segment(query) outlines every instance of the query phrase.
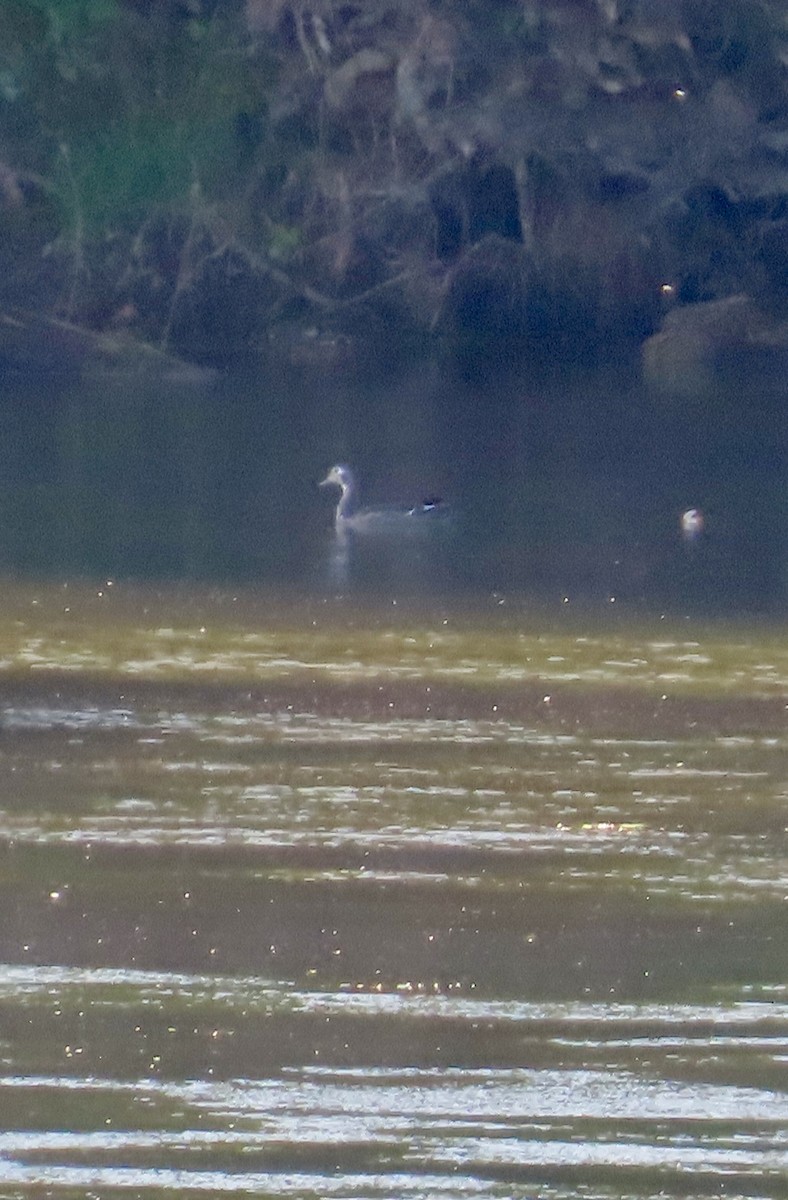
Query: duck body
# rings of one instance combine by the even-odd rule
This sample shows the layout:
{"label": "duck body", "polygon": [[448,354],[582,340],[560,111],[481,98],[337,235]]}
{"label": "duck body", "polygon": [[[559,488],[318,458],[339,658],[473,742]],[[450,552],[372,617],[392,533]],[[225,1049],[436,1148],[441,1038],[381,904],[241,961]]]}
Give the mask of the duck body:
{"label": "duck body", "polygon": [[448,507],[440,497],[432,495],[413,507],[395,507],[373,508],[361,507],[358,502],[357,484],[352,469],[343,463],[332,467],[318,486],[334,486],[340,489],[335,514],[335,525],[338,530],[352,530],[359,533],[384,533],[405,532],[425,527],[448,514]]}

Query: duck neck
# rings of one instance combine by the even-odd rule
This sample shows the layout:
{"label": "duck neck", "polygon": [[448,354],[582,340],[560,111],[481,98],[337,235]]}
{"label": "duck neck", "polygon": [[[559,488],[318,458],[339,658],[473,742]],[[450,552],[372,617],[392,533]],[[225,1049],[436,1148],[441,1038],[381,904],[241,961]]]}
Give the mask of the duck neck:
{"label": "duck neck", "polygon": [[352,513],[354,505],[354,490],[351,483],[346,483],[341,486],[340,496],[336,511],[336,522],[338,524],[350,517]]}

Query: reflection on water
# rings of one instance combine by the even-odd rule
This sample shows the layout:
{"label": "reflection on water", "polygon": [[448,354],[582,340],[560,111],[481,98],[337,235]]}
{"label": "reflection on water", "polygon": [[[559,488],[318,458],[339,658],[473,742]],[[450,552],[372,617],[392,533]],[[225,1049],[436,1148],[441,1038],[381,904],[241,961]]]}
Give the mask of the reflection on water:
{"label": "reflection on water", "polygon": [[[46,1112],[58,1099],[78,1107],[82,1119],[60,1132],[12,1118],[0,1138],[7,1183],[152,1187],[159,1193],[188,1188],[325,1195],[339,1178],[357,1195],[428,1195],[457,1187],[498,1195],[498,1183],[525,1195],[532,1182],[552,1181],[558,1195],[571,1195],[578,1168],[595,1196],[626,1179],[633,1195],[676,1190],[683,1173],[691,1172],[701,1193],[723,1179],[750,1195],[776,1195],[788,1161],[787,1106],[778,1084],[786,1047],[786,1004],[772,1000],[682,1004],[493,1001],[465,995],[414,995],[404,987],[388,993],[323,993],[257,977],[48,968],[8,968],[0,988],[0,1003],[27,1011],[32,1034],[17,1072],[0,1080],[0,1103],[8,1113]],[[45,1051],[31,1044],[36,1033],[60,1052],[60,1074]],[[182,1076],[186,1060],[198,1077]]]}
{"label": "reflection on water", "polygon": [[478,1195],[532,1197],[783,1196],[788,1159],[785,1065],[788,1054],[788,932],[785,907],[788,645],[780,628],[731,628],[657,619],[643,625],[623,609],[582,619],[499,594],[464,608],[433,599],[363,604],[276,592],[75,585],[5,586],[0,626],[0,1137],[0,1185],[15,1195],[216,1194],[377,1197]]}
{"label": "reflection on water", "polygon": [[[645,611],[677,613],[786,613],[788,558],[783,396],[721,394],[697,406],[649,397],[632,378],[577,377],[536,386],[529,378],[492,383],[485,391],[435,368],[396,380],[324,378],[301,374],[218,378],[205,385],[164,389],[160,380],[122,379],[81,382],[46,376],[8,382],[0,424],[0,571],[44,576],[229,580],[278,587],[285,581],[317,594],[456,595],[525,590],[552,605],[638,601]],[[364,480],[364,497],[375,504],[439,495],[449,502],[453,520],[423,537],[336,538],[333,498],[317,487],[331,461],[352,461]],[[702,534],[686,542],[679,521],[688,510],[703,514]]]}

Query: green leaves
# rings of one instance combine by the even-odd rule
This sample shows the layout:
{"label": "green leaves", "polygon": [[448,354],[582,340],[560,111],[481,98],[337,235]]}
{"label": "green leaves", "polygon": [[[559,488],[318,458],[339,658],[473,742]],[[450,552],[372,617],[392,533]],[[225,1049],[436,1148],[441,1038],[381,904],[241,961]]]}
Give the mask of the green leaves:
{"label": "green leaves", "polygon": [[78,210],[83,233],[97,233],[146,218],[159,205],[186,206],[193,183],[209,198],[233,189],[233,169],[239,157],[236,128],[239,113],[264,111],[266,71],[256,70],[232,26],[219,19],[181,20],[169,15],[140,16],[112,0],[60,0],[56,3],[22,4],[9,0],[0,6],[0,99],[18,107],[13,121],[21,128],[15,161],[49,178],[66,214]]}

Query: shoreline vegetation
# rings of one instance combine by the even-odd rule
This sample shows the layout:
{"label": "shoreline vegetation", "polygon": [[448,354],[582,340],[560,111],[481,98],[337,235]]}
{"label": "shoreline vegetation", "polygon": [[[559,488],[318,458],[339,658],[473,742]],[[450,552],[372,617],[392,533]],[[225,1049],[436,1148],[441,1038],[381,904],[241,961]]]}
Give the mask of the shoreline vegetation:
{"label": "shoreline vegetation", "polygon": [[502,367],[553,362],[565,366],[642,362],[647,381],[668,388],[703,388],[731,361],[747,372],[779,373],[788,355],[788,22],[778,0],[648,5],[474,0],[459,7],[442,0],[367,0],[362,4],[284,0],[36,0],[6,0],[0,12],[0,359],[15,368],[36,361],[42,346],[59,362],[97,355],[165,372],[173,361],[222,371],[250,358],[342,372],[384,348],[388,358],[436,354]]}

